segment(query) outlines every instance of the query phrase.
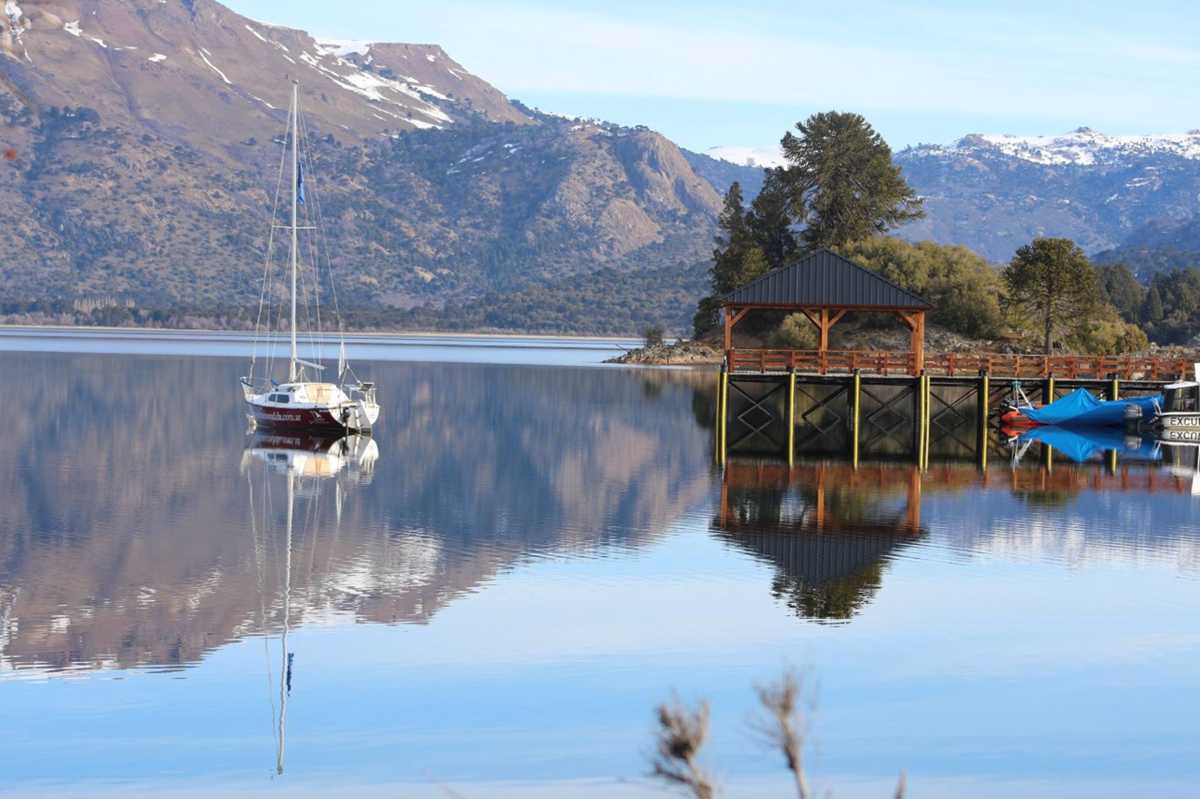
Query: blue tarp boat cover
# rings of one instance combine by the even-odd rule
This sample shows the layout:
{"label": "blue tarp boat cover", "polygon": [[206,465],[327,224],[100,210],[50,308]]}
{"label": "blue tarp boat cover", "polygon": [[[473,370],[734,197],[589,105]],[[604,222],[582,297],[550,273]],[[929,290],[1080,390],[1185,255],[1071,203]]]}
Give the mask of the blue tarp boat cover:
{"label": "blue tarp boat cover", "polygon": [[1095,426],[1119,426],[1123,424],[1126,408],[1131,405],[1139,407],[1143,418],[1150,418],[1162,402],[1161,395],[1109,401],[1098,400],[1085,389],[1079,388],[1067,395],[1041,408],[1020,408],[1021,412],[1032,421],[1045,425],[1097,427]]}
{"label": "blue tarp boat cover", "polygon": [[1123,460],[1156,461],[1161,459],[1161,454],[1153,443],[1136,436],[1126,436],[1122,431],[1109,428],[1084,428],[1070,429],[1054,426],[1042,426],[1029,429],[1019,437],[1019,442],[1034,441],[1048,445],[1076,463],[1082,463],[1106,451],[1115,450]]}

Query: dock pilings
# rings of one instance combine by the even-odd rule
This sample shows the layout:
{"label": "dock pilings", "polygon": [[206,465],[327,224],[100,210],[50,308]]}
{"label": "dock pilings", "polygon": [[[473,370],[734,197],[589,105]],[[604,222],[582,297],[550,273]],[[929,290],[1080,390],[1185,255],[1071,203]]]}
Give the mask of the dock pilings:
{"label": "dock pilings", "polygon": [[[792,466],[803,456],[847,457],[853,465],[868,457],[909,458],[924,470],[930,466],[935,446],[940,457],[969,459],[985,472],[992,453],[996,405],[1008,392],[1013,379],[982,367],[975,373],[934,374],[926,370],[917,375],[864,372],[858,368],[839,374],[790,368],[775,370],[730,369],[727,361],[720,369],[716,389],[714,461],[723,465],[731,452],[781,455]],[[1045,404],[1054,401],[1057,392],[1083,387],[1111,399],[1160,390],[1165,380],[1123,380],[1113,372],[1099,379],[1050,374],[1029,379]]]}

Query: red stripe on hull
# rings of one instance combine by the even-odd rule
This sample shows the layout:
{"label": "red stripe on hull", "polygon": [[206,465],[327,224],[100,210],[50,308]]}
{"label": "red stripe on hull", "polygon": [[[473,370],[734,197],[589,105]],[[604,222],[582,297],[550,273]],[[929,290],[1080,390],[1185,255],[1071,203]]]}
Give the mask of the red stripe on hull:
{"label": "red stripe on hull", "polygon": [[266,427],[317,428],[330,428],[345,429],[345,425],[335,418],[329,411],[321,409],[279,408],[267,408],[251,404],[251,410],[256,424]]}

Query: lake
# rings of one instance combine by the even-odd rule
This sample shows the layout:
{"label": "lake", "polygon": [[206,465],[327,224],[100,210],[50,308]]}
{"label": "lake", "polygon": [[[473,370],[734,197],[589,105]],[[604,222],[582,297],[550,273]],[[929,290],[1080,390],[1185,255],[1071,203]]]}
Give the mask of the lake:
{"label": "lake", "polygon": [[249,433],[238,387],[250,345],[240,336],[18,330],[0,336],[8,438],[0,456],[0,796],[648,797],[670,795],[647,777],[656,705],[673,697],[712,704],[712,733],[702,757],[731,797],[793,796],[781,759],[755,730],[755,688],[792,669],[802,677],[810,725],[807,767],[813,788],[837,797],[888,797],[902,769],[912,797],[1195,796],[1200,778],[1200,620],[1200,508],[1188,463],[1148,446],[1112,465],[1099,451],[1042,463],[1038,448],[994,451],[985,472],[966,460],[935,460],[923,473],[899,456],[850,467],[835,457],[800,457],[792,469],[769,457],[739,456],[715,465],[711,373],[598,366],[625,343],[551,339],[355,339],[358,373],[378,382],[383,417],[372,438],[337,441]]}

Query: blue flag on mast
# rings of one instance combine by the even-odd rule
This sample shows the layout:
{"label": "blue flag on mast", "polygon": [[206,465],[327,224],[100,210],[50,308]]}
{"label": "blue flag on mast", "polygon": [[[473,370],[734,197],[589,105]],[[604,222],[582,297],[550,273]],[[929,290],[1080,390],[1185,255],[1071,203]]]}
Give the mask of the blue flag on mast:
{"label": "blue flag on mast", "polygon": [[303,169],[302,165],[297,164],[297,199],[300,204],[305,204],[305,193]]}

